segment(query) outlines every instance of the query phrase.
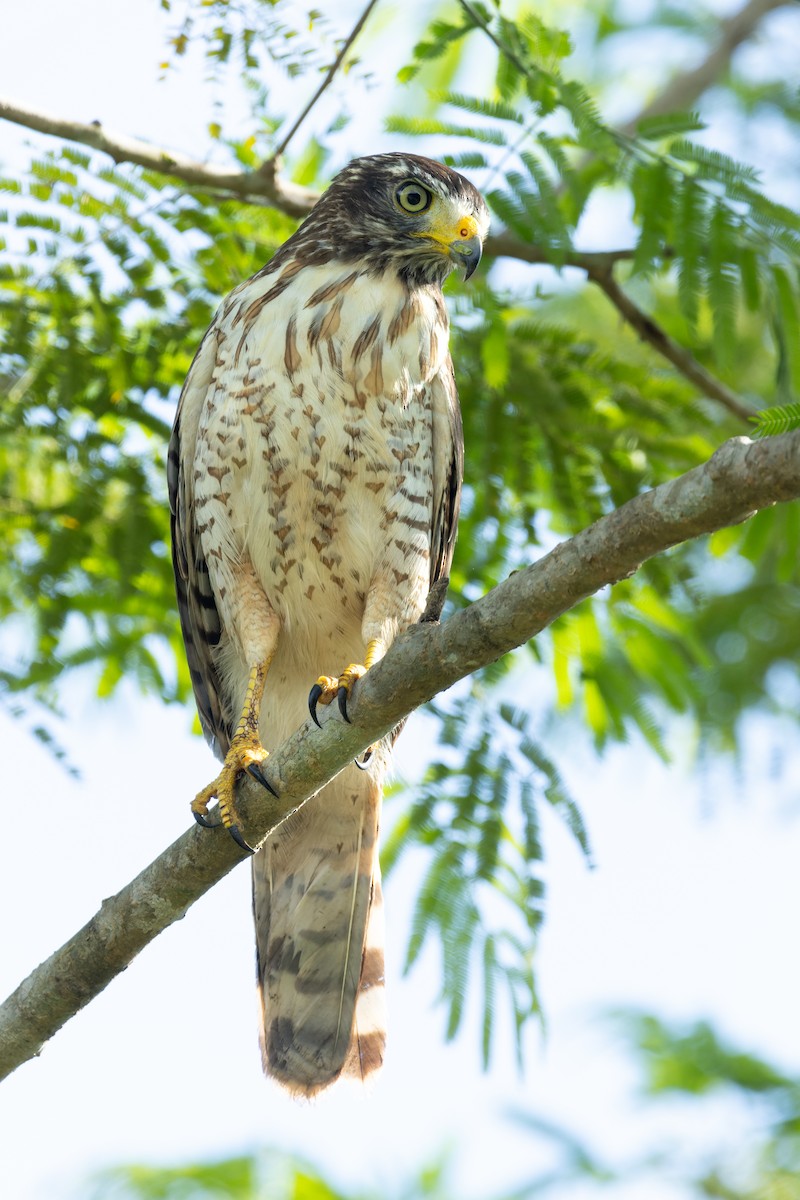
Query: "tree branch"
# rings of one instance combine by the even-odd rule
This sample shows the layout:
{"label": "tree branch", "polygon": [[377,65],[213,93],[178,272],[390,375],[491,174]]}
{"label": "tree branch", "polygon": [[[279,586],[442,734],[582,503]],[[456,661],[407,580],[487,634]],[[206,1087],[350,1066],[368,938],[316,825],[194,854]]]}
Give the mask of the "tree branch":
{"label": "tree branch", "polygon": [[[718,401],[740,419],[748,421],[752,412],[739,397],[703,367],[686,348],[675,342],[650,318],[633,303],[615,281],[612,271],[615,260],[628,256],[623,252],[608,252],[605,263],[600,256],[573,255],[565,259],[566,263],[586,270],[588,277],[598,284],[625,319],[661,354],[706,395]],[[638,114],[615,132],[622,137],[634,138],[640,120],[689,107],[718,77],[729,63],[736,48],[753,34],[766,14],[772,10],[787,5],[791,0],[749,0],[739,12],[719,22],[719,36],[714,48],[700,66],[677,76]],[[489,24],[468,0],[459,0],[460,7],[518,70],[529,75],[529,70],[494,32]],[[539,249],[531,246],[525,254],[523,244],[506,235],[500,239],[505,245],[504,254],[531,262],[539,261]],[[576,166],[579,171],[588,166],[594,156],[590,153]]]}
{"label": "tree branch", "polygon": [[[674,340],[649,316],[636,305],[614,278],[613,269],[616,263],[632,259],[634,252],[629,249],[592,252],[567,252],[562,264],[586,271],[587,278],[597,284],[628,323],[684,376],[706,396],[719,402],[735,416],[750,425],[755,410],[699,363],[689,350]],[[552,254],[540,247],[523,242],[506,231],[487,238],[486,252],[491,255],[512,258],[529,263],[554,265]]]}
{"label": "tree branch", "polygon": [[85,145],[108,155],[117,163],[127,162],[174,177],[193,186],[245,200],[266,203],[291,216],[303,217],[309,213],[318,199],[318,193],[299,186],[279,177],[273,160],[269,160],[256,170],[238,171],[199,161],[176,151],[171,151],[108,129],[97,120],[88,124],[64,119],[36,110],[20,106],[0,97],[0,118],[40,132]]}
{"label": "tree branch", "polygon": [[[307,722],[268,758],[264,771],[282,798],[277,801],[246,777],[238,789],[237,804],[245,837],[254,845],[365,748],[384,735],[413,710],[459,680],[528,641],[567,610],[601,588],[632,575],[645,560],[681,542],[742,521],[759,509],[800,497],[800,430],[755,442],[742,437],[726,442],[705,464],[628,502],[527,568],[517,572],[478,601],[441,624],[428,620],[409,629],[357,686],[349,725],[341,721],[333,706],[325,713],[321,731]],[[137,953],[239,862],[244,856],[222,828],[212,831],[191,828],[114,898],[107,899],[89,923],[26,979],[0,1008],[0,1079],[40,1051],[44,1043],[130,963]]]}
{"label": "tree branch", "polygon": [[756,411],[748,408],[741,398],[703,367],[685,347],[675,341],[647,314],[639,308],[616,281],[609,266],[587,267],[587,274],[602,290],[627,322],[666,359],[670,362],[705,395],[723,404],[731,413],[749,424]]}
{"label": "tree branch", "polygon": [[569,266],[586,271],[611,269],[617,262],[632,260],[635,251],[631,248],[623,248],[604,251],[567,251],[558,262],[552,250],[533,243],[524,242],[506,230],[502,230],[497,233],[488,235],[483,251],[490,257],[506,257],[534,265]]}
{"label": "tree branch", "polygon": [[753,36],[766,15],[775,10],[795,2],[795,0],[749,0],[738,12],[719,21],[717,38],[713,48],[699,65],[673,77],[660,92],[619,130],[625,136],[634,136],[640,122],[651,117],[688,110],[728,69],[734,53],[741,44]]}

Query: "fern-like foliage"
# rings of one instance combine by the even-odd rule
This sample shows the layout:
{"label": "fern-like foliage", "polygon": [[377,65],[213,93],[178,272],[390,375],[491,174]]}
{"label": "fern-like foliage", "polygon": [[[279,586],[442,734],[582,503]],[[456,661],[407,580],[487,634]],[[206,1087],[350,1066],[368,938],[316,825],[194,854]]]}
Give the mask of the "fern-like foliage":
{"label": "fern-like foliage", "polygon": [[[68,147],[35,159],[23,186],[9,178],[0,182],[9,199],[5,222],[6,255],[0,269],[0,507],[3,516],[0,564],[0,619],[16,620],[16,636],[0,642],[0,685],[12,693],[31,693],[52,706],[55,682],[68,670],[95,665],[99,695],[110,696],[123,678],[138,680],[142,688],[168,699],[186,696],[189,688],[174,612],[163,466],[174,401],[220,295],[263,263],[293,227],[291,222],[233,205],[213,209],[188,194],[163,189],[163,178],[134,169],[112,168]],[[181,236],[190,231],[193,253],[181,253]]]}
{"label": "fern-like foliage", "polygon": [[520,1064],[522,1060],[522,1034],[527,1022],[540,1013],[534,974],[535,941],[543,919],[542,847],[539,806],[548,803],[566,823],[585,854],[589,854],[588,838],[580,811],[562,783],[557,767],[531,733],[528,714],[503,702],[495,709],[479,707],[474,694],[450,703],[432,707],[440,721],[441,756],[429,766],[408,810],[397,820],[381,856],[387,871],[415,846],[425,849],[428,864],[417,900],[406,957],[406,969],[413,967],[429,937],[442,944],[442,1000],[447,1010],[446,1037],[451,1040],[461,1027],[469,989],[466,981],[477,973],[481,979],[481,1039],[484,1067],[489,1063],[498,993],[502,988],[510,1002]]}
{"label": "fern-like foliage", "polygon": [[791,431],[800,427],[800,401],[763,410],[754,419],[755,423],[753,431],[755,437],[773,436]]}
{"label": "fern-like foliage", "polygon": [[432,36],[408,77],[444,51],[447,44],[473,35],[491,43],[496,56],[495,95],[488,98],[453,90],[439,95],[440,103],[482,118],[480,126],[461,126],[439,119],[391,118],[389,131],[423,136],[450,131],[460,139],[472,137],[487,148],[480,159],[462,159],[485,171],[484,189],[494,214],[522,241],[537,245],[557,267],[574,246],[579,224],[591,196],[606,182],[625,183],[630,189],[638,231],[631,264],[632,274],[649,277],[669,271],[676,280],[681,313],[694,334],[704,313],[711,314],[713,354],[722,372],[730,368],[741,310],[756,311],[766,297],[771,310],[781,398],[790,399],[800,383],[798,316],[800,309],[800,215],[764,193],[757,169],[688,136],[704,128],[696,113],[661,114],[641,121],[634,136],[619,134],[605,122],[588,90],[565,74],[570,48],[569,37],[526,11],[512,19],[487,5],[463,1],[453,24],[437,22],[438,32],[448,34],[438,45]]}

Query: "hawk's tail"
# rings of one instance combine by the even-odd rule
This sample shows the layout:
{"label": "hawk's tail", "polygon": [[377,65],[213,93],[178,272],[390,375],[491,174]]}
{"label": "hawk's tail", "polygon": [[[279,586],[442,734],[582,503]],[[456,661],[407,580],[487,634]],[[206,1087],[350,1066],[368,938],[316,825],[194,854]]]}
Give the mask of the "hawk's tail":
{"label": "hawk's tail", "polygon": [[365,1078],[381,1066],[385,1046],[383,913],[377,846],[383,773],[380,749],[368,773],[351,766],[278,828],[252,863],[258,983],[262,1014],[260,1037],[265,1071],[297,1095],[312,1096],[344,1074]]}

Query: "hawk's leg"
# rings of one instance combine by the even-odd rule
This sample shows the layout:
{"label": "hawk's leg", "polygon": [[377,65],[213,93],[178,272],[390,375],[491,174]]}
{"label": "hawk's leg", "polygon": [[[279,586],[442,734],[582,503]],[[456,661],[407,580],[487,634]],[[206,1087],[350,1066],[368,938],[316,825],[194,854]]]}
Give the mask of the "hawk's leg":
{"label": "hawk's leg", "polygon": [[318,704],[328,705],[337,697],[340,711],[345,720],[349,722],[347,703],[354,683],[359,679],[384,656],[387,648],[382,638],[376,637],[368,641],[364,664],[350,664],[338,677],[320,676],[309,695],[309,709],[312,719],[319,725],[316,711]]}
{"label": "hawk's leg", "polygon": [[237,824],[235,806],[235,784],[240,773],[245,770],[275,795],[260,767],[269,754],[261,743],[259,729],[261,708],[267,674],[277,646],[280,629],[280,620],[269,604],[249,559],[245,557],[237,563],[229,566],[218,582],[220,598],[230,628],[234,630],[243,663],[248,664],[248,676],[241,713],[221,770],[217,778],[197,795],[190,808],[199,824],[208,825],[208,805],[214,797],[218,798],[220,820],[238,844],[248,849]]}
{"label": "hawk's leg", "polygon": [[250,849],[242,837],[236,822],[234,796],[236,779],[242,770],[246,770],[274,795],[277,795],[261,770],[260,764],[268,757],[268,753],[261,744],[259,733],[259,718],[269,660],[265,660],[251,668],[243,709],[222,768],[217,778],[197,795],[190,808],[199,824],[209,827],[208,814],[208,805],[213,798],[218,798],[220,819],[232,836],[243,848]]}

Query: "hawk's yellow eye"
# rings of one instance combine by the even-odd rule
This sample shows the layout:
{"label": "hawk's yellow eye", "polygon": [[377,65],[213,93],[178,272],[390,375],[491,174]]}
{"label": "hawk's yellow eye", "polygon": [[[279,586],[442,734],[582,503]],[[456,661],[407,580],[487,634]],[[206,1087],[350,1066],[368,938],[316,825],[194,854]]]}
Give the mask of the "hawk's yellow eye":
{"label": "hawk's yellow eye", "polygon": [[402,184],[395,193],[396,199],[401,208],[407,212],[415,214],[423,212],[429,207],[432,199],[432,194],[428,189],[413,181],[409,181]]}

